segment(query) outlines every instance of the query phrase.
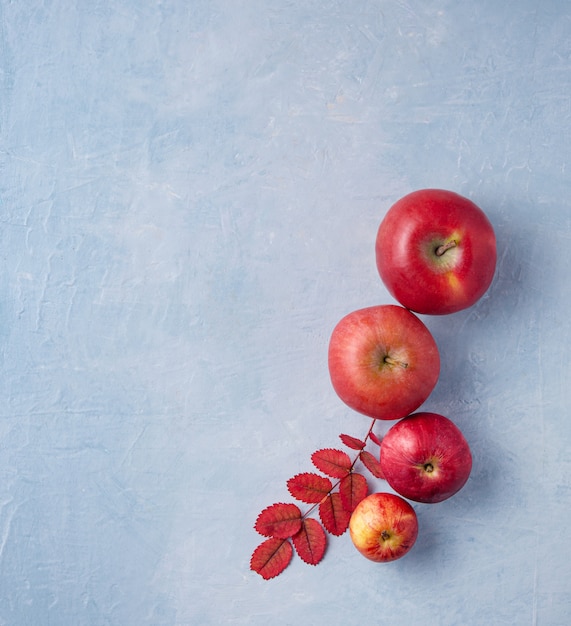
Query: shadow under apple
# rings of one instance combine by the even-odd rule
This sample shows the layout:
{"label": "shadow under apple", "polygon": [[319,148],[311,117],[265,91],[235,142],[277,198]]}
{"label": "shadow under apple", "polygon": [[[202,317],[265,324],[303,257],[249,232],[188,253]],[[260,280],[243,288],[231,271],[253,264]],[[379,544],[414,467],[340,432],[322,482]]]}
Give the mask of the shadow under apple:
{"label": "shadow under apple", "polygon": [[[522,489],[517,489],[521,474],[520,459],[510,446],[518,432],[536,427],[536,415],[518,399],[537,382],[539,337],[535,327],[537,316],[537,297],[544,274],[540,267],[551,262],[549,249],[538,244],[536,235],[527,224],[515,223],[507,218],[495,225],[498,245],[498,261],[492,285],[483,298],[469,309],[447,316],[421,316],[437,342],[441,357],[441,369],[439,381],[431,395],[419,410],[435,411],[450,418],[463,432],[470,445],[473,456],[472,474],[466,485],[446,506],[465,515],[476,513],[478,517],[493,515],[493,511],[514,503]],[[423,512],[423,518],[430,519],[429,512]],[[429,543],[421,549],[431,549]]]}

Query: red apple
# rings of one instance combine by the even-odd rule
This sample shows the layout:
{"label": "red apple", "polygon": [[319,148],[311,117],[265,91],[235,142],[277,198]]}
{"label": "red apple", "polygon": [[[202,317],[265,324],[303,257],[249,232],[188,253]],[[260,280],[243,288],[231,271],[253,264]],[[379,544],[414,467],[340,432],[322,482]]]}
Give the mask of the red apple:
{"label": "red apple", "polygon": [[328,361],[331,382],[338,396],[352,409],[375,419],[392,420],[401,418],[415,411],[427,398],[437,382],[440,370],[440,359],[437,346],[429,330],[414,314],[402,307],[394,305],[380,305],[357,310],[345,316],[334,329],[330,339]]}
{"label": "red apple", "polygon": [[453,192],[439,189],[423,189],[404,196],[389,209],[379,227],[376,240],[376,260],[378,271],[386,287],[396,300],[405,307],[420,314],[445,314],[457,312],[472,305],[486,292],[494,276],[497,255],[495,234],[492,225],[482,210],[471,201]]}
{"label": "red apple", "polygon": [[391,427],[382,440],[380,458],[381,467],[388,483],[395,491],[404,497],[417,502],[430,503],[441,502],[458,492],[465,484],[470,474],[472,466],[472,458],[469,446],[461,431],[450,419],[436,413],[420,412],[403,419]]}
{"label": "red apple", "polygon": [[405,555],[413,547],[418,535],[418,523],[415,511],[407,501],[397,495],[389,493],[375,493],[368,496],[359,503],[351,515],[349,526],[350,536],[357,550],[365,557],[376,562],[387,562],[395,560]]}

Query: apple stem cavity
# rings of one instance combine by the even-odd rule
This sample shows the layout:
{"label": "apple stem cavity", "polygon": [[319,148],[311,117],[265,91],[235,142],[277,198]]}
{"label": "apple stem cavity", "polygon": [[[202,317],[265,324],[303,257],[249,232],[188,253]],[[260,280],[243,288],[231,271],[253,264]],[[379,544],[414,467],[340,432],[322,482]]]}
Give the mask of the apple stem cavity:
{"label": "apple stem cavity", "polygon": [[436,256],[440,257],[441,256],[445,254],[448,250],[453,248],[457,246],[458,245],[456,241],[455,240],[451,240],[439,246],[435,251]]}
{"label": "apple stem cavity", "polygon": [[405,369],[408,367],[408,363],[396,360],[387,355],[387,356],[384,357],[383,362],[390,365],[395,366],[399,366]]}
{"label": "apple stem cavity", "polygon": [[431,473],[434,471],[434,467],[432,463],[429,462],[424,465],[424,469],[427,473]]}

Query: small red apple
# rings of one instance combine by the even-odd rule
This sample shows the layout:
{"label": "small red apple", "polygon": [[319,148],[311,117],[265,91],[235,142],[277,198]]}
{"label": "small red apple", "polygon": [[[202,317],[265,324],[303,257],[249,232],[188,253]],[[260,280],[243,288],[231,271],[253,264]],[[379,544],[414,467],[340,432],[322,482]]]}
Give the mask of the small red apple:
{"label": "small red apple", "polygon": [[486,292],[494,276],[497,255],[495,234],[492,225],[482,210],[470,200],[451,191],[436,189],[423,189],[409,194],[397,201],[387,212],[379,227],[376,240],[376,260],[378,271],[386,287],[396,300],[405,307],[420,314],[445,314],[457,312],[472,305]]}
{"label": "small red apple", "polygon": [[330,339],[328,361],[331,382],[340,399],[356,411],[376,419],[391,420],[402,418],[414,411],[426,400],[438,380],[440,369],[440,359],[437,346],[431,334],[421,320],[405,308],[394,305],[379,305],[358,310],[348,314],[336,325]]}
{"label": "small red apple", "polygon": [[376,562],[389,562],[402,557],[413,547],[418,535],[418,523],[415,511],[407,501],[397,495],[389,493],[374,493],[361,500],[351,515],[349,526],[350,536],[357,550],[365,557]]}
{"label": "small red apple", "polygon": [[430,503],[441,502],[458,492],[465,484],[470,474],[472,466],[472,458],[469,446],[461,431],[450,419],[436,413],[420,412],[403,419],[391,427],[382,440],[380,458],[381,467],[388,484],[398,493],[404,497],[417,502]]}

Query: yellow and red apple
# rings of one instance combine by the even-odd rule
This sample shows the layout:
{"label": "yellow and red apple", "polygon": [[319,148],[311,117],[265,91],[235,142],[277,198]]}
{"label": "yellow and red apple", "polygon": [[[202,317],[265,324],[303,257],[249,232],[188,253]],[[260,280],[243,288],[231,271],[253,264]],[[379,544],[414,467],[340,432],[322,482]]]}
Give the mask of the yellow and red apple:
{"label": "yellow and red apple", "polygon": [[375,493],[368,496],[359,503],[351,515],[349,526],[350,536],[357,550],[365,557],[376,562],[389,562],[401,558],[413,547],[418,535],[418,522],[416,514],[412,506],[400,496],[390,493]]}

